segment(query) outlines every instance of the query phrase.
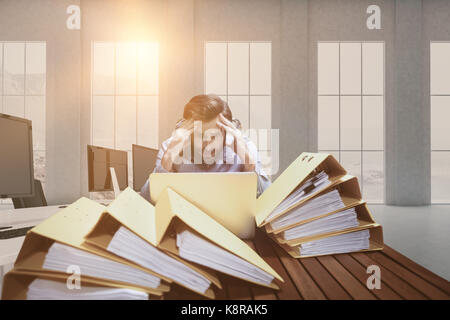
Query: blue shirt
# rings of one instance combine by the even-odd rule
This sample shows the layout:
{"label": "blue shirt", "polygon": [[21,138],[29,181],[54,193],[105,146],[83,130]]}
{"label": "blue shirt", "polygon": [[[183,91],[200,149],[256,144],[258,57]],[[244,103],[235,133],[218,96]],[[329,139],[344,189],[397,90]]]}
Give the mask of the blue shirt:
{"label": "blue shirt", "polygon": [[[173,172],[244,172],[244,166],[241,160],[234,150],[228,146],[224,146],[224,163],[217,163],[209,165],[207,164],[195,164],[191,163],[175,164],[173,166]],[[243,137],[246,142],[248,150],[253,159],[255,159],[255,171],[257,175],[257,197],[272,183],[262,168],[261,162],[255,144],[245,136]],[[167,173],[168,171],[163,168],[161,164],[162,158],[171,142],[172,136],[162,143],[158,153],[155,165],[154,173]],[[150,202],[150,197],[149,180],[147,180],[141,190],[141,195]]]}

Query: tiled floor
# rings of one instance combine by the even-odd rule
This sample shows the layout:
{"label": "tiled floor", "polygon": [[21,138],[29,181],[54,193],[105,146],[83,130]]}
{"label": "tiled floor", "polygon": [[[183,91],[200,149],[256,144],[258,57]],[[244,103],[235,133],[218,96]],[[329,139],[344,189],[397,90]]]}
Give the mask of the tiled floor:
{"label": "tiled floor", "polygon": [[385,243],[406,256],[444,278],[450,281],[450,205],[437,205],[414,207],[386,206],[387,205],[369,205],[375,220],[383,226]]}

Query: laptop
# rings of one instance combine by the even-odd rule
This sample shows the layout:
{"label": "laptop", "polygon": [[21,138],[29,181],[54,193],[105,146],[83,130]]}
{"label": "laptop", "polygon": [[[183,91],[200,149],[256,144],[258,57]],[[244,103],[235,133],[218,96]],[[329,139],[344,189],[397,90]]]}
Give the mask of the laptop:
{"label": "laptop", "polygon": [[152,173],[149,178],[150,184],[150,195],[152,203],[157,203],[159,197],[164,190],[169,187],[202,210],[240,238],[247,239],[254,237],[255,227],[255,217],[257,186],[257,177],[255,172],[238,172],[216,173],[205,172],[199,173],[184,172],[182,173]]}

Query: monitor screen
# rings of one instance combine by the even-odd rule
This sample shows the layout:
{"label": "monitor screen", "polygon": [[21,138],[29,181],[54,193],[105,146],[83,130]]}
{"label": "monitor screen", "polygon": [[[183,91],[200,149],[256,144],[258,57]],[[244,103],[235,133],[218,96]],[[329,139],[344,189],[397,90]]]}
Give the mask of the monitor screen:
{"label": "monitor screen", "polygon": [[128,163],[127,152],[123,151],[88,145],[88,160],[89,192],[113,191],[110,169],[111,167],[115,169],[115,171],[119,185],[120,191],[128,187]]}
{"label": "monitor screen", "polygon": [[32,140],[32,126],[31,121],[26,119],[0,114],[0,148],[1,152],[0,161],[0,197],[4,198],[25,197],[29,197],[33,196],[34,190],[33,147]]}
{"label": "monitor screen", "polygon": [[150,174],[154,171],[155,163],[157,158],[158,150],[145,147],[133,144],[132,148],[133,162],[133,187],[135,191],[140,191],[142,187],[148,179]]}

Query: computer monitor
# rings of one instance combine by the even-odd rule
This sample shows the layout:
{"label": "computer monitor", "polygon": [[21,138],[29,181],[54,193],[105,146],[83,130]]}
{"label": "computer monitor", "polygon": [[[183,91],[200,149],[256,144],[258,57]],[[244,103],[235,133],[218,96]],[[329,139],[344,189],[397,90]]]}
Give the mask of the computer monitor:
{"label": "computer monitor", "polygon": [[88,168],[89,192],[113,191],[113,185],[111,177],[110,168],[114,168],[115,174],[116,174],[120,190],[124,190],[128,185],[128,159],[126,151],[116,150],[102,147],[87,145],[88,159]]}
{"label": "computer monitor", "polygon": [[145,183],[149,177],[150,173],[152,173],[155,167],[156,160],[157,158],[158,150],[134,144],[132,145],[133,177],[133,187],[135,191],[140,191],[142,187]]}
{"label": "computer monitor", "polygon": [[34,194],[34,175],[33,152],[32,129],[32,122],[29,120],[0,113],[0,148],[1,152],[0,159],[0,198],[15,198],[32,197]]}

